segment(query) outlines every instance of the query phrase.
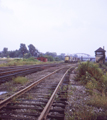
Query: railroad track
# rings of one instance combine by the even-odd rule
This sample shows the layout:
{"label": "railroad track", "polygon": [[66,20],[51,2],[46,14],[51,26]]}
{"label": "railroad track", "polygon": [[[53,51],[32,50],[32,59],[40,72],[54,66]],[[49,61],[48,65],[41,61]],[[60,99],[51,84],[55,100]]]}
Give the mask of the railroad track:
{"label": "railroad track", "polygon": [[53,64],[45,65],[47,64],[43,65],[39,65],[25,66],[19,66],[11,68],[7,67],[6,68],[4,67],[0,68],[2,70],[6,70],[1,72],[0,73],[0,84],[6,82],[7,80],[11,80],[13,77],[20,76],[24,76],[35,72],[43,70],[49,67],[55,67],[57,65],[61,65],[59,64]]}
{"label": "railroad track", "polygon": [[64,63],[59,63],[57,64],[46,64],[34,65],[30,65],[18,66],[14,66],[4,67],[0,67],[0,75],[8,73],[12,73],[16,71],[20,71],[23,70],[21,71],[28,69],[30,69],[38,67],[42,67],[45,66],[43,67],[48,66],[54,66],[63,64]]}
{"label": "railroad track", "polygon": [[[17,66],[12,66],[4,67],[0,67],[0,72],[4,72],[12,70],[21,69],[33,67],[37,67],[50,65],[55,65],[55,64],[41,64],[39,65],[29,65]],[[59,64],[56,64],[56,66],[57,65]],[[58,63],[60,64],[62,63]]]}
{"label": "railroad track", "polygon": [[[34,119],[43,120],[48,118],[50,119],[54,119],[63,120],[64,118],[64,109],[66,104],[67,98],[67,88],[69,81],[69,72],[75,68],[73,67],[69,68],[61,68],[42,78],[37,81],[36,81],[27,87],[18,92],[6,99],[1,102],[0,103],[0,119],[2,120],[6,119],[7,120],[29,120],[31,119],[36,120]],[[59,108],[61,109],[58,109]]]}

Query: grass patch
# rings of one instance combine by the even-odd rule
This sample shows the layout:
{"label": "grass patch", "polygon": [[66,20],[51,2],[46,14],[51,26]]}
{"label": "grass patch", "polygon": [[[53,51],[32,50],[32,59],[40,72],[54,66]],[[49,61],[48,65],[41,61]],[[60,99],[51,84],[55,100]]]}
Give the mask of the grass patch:
{"label": "grass patch", "polygon": [[97,115],[95,114],[91,108],[90,109],[85,107],[84,109],[83,106],[78,106],[78,110],[72,111],[72,115],[69,114],[71,113],[67,113],[66,116],[66,120],[96,120],[97,119]]}
{"label": "grass patch", "polygon": [[90,107],[91,108],[87,107],[83,107],[82,105],[80,106],[76,106],[79,108],[75,110],[71,109],[72,110],[69,110],[73,112],[65,113],[65,116],[66,120],[107,120],[107,111],[103,112],[104,111],[99,111],[97,114],[96,111],[92,110],[94,109]]}
{"label": "grass patch", "polygon": [[38,60],[33,57],[26,59],[8,59],[8,58],[4,61],[7,61],[7,63],[0,64],[0,67],[11,66],[16,66],[29,65],[41,64],[45,64],[56,63],[61,63],[56,61],[50,62],[43,62]]}
{"label": "grass patch", "polygon": [[89,105],[94,106],[98,108],[102,108],[107,109],[107,96],[101,96],[96,94],[94,95],[93,95],[89,101],[86,103]]}
{"label": "grass patch", "polygon": [[26,83],[28,80],[27,78],[18,76],[19,77],[13,78],[13,82],[16,84],[22,84],[22,85]]}

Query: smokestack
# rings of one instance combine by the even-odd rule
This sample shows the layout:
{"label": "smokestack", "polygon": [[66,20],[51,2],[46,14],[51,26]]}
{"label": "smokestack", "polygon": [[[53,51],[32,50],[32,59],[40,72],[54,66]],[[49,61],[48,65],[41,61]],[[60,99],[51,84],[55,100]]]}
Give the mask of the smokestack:
{"label": "smokestack", "polygon": [[103,46],[104,51],[105,49],[105,47]]}

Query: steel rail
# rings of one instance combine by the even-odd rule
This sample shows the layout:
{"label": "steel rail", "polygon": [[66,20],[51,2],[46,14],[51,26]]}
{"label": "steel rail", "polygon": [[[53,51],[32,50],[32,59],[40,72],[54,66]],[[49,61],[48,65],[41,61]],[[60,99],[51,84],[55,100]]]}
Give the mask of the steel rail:
{"label": "steel rail", "polygon": [[41,82],[48,77],[61,70],[64,68],[66,67],[64,67],[59,69],[58,69],[53,72],[38,80],[33,83],[25,88],[19,91],[7,98],[0,102],[0,109],[4,107],[9,103],[15,98],[19,97],[20,96],[31,89],[32,88],[37,85]]}
{"label": "steel rail", "polygon": [[44,69],[40,67],[39,68],[33,69],[23,71],[15,72],[17,73],[12,73],[8,75],[0,76],[0,83],[2,83],[6,81],[9,81],[5,79],[7,78],[11,78],[10,79],[14,76],[14,77],[21,76],[25,76],[25,75],[33,73]]}
{"label": "steel rail", "polygon": [[38,119],[39,120],[46,120],[46,118],[50,109],[50,107],[51,107],[54,100],[55,96],[58,91],[58,90],[64,79],[66,75],[71,68],[72,68],[74,67],[70,67],[65,73],[61,79],[53,93],[50,98],[48,102],[44,108],[41,114]]}
{"label": "steel rail", "polygon": [[0,72],[12,70],[19,69],[27,68],[35,66],[40,66],[38,65],[25,65],[27,66],[24,65],[22,66],[14,66],[4,67],[0,67]]}
{"label": "steel rail", "polygon": [[[25,72],[29,70],[34,70],[35,69],[41,68],[45,66],[41,66],[41,67],[31,67],[32,68],[18,69],[18,70],[8,71],[8,72],[3,72],[3,75],[0,75],[0,79],[2,79],[8,76],[8,77],[18,73],[17,74],[24,71]],[[2,72],[0,74],[2,74]],[[6,74],[5,76],[4,74]],[[9,73],[9,74],[8,73]],[[8,75],[7,74],[8,74]]]}
{"label": "steel rail", "polygon": [[6,74],[14,73],[20,71],[28,70],[31,69],[29,70],[34,69],[39,67],[27,67],[29,68],[17,69],[11,70],[4,72],[0,72],[0,76],[2,76]]}
{"label": "steel rail", "polygon": [[13,72],[13,73],[18,71],[22,71],[26,70],[31,69],[42,67],[54,66],[52,65],[33,65],[35,66],[31,66],[25,67],[23,66],[16,69],[17,68],[15,68],[11,70],[10,68],[8,72],[7,70],[4,72],[5,71],[1,72],[0,71],[0,76],[2,76],[2,74],[7,74]]}
{"label": "steel rail", "polygon": [[12,74],[10,70],[10,74],[1,75],[0,78],[0,83],[2,83],[8,80],[4,80],[7,78],[12,78],[13,76],[17,77],[15,76],[25,76],[25,75],[33,73],[47,68],[48,67],[53,67],[57,65],[55,64],[51,65],[53,64],[49,65],[42,65],[38,66],[30,67],[23,69],[19,70],[19,69],[16,71],[14,73],[14,70]]}
{"label": "steel rail", "polygon": [[28,65],[18,66],[14,66],[4,67],[0,67],[0,72],[5,71],[18,69],[31,67],[37,67],[50,65],[59,65],[63,63],[53,63],[51,64],[45,64],[33,65]]}

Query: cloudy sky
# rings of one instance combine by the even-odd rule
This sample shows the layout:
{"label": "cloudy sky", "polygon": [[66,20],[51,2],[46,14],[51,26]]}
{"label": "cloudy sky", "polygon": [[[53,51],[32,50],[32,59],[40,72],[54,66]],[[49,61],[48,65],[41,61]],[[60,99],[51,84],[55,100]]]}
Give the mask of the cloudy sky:
{"label": "cloudy sky", "polygon": [[94,52],[97,48],[105,46],[106,52],[107,50],[107,0],[0,0],[0,50],[1,52],[5,46],[9,49],[7,50],[14,50],[19,49],[20,45],[20,43],[24,43],[27,47],[29,44],[33,44],[39,51],[44,53],[48,51],[53,52],[70,54],[77,53],[86,53],[94,56]]}

